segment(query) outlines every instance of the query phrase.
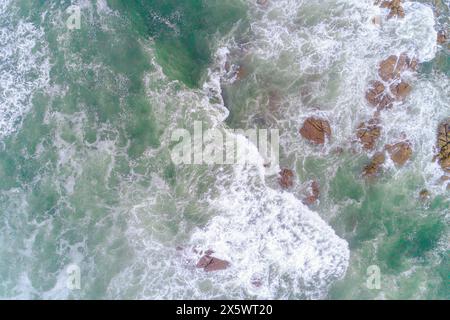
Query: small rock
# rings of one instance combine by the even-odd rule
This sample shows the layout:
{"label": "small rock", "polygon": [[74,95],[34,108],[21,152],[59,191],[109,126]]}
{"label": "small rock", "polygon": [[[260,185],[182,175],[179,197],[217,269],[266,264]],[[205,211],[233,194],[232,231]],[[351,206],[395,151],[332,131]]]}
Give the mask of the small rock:
{"label": "small rock", "polygon": [[378,175],[381,167],[384,163],[385,161],[385,157],[384,153],[380,152],[374,155],[371,161],[371,163],[366,166],[363,171],[363,176],[369,178],[374,177]]}
{"label": "small rock", "polygon": [[257,0],[257,4],[263,6],[267,5],[269,0]]}
{"label": "small rock", "polygon": [[375,119],[371,119],[369,122],[360,124],[357,129],[357,136],[362,145],[363,145],[364,149],[368,150],[372,150],[375,146],[376,143],[381,134],[381,126],[379,126],[378,122],[379,121]]}
{"label": "small rock", "polygon": [[411,146],[409,142],[400,142],[393,145],[387,145],[386,148],[393,162],[400,166],[403,166],[411,157],[413,152]]}
{"label": "small rock", "polygon": [[430,195],[429,191],[425,189],[423,189],[419,194],[420,198],[422,201],[429,200],[431,196]]}
{"label": "small rock", "polygon": [[288,169],[284,169],[279,173],[280,175],[279,182],[280,186],[284,189],[288,189],[292,187],[294,184],[294,173],[292,170]]}
{"label": "small rock", "polygon": [[203,268],[205,272],[209,272],[223,270],[228,268],[230,264],[227,261],[216,258],[209,255],[204,255],[199,261],[196,266],[198,268]]}
{"label": "small rock", "polygon": [[311,205],[315,203],[319,198],[320,194],[320,187],[317,181],[312,181],[310,187],[310,195],[305,198],[303,202],[303,203],[307,205]]}
{"label": "small rock", "polygon": [[404,81],[402,80],[401,82],[394,84],[393,83],[390,87],[390,89],[396,100],[402,101],[408,96],[412,89],[410,85]]}
{"label": "small rock", "polygon": [[306,119],[303,126],[300,130],[300,134],[306,139],[316,144],[324,144],[326,135],[329,138],[331,135],[331,129],[328,121],[317,118],[311,117]]}
{"label": "small rock", "polygon": [[437,40],[438,44],[444,44],[447,40],[448,39],[447,34],[445,30],[440,30],[439,32],[438,30],[437,36]]}
{"label": "small rock", "polygon": [[389,19],[396,16],[402,18],[404,18],[405,15],[403,7],[401,5],[401,0],[392,0],[390,1],[376,1],[375,3],[376,5],[380,5],[381,8],[389,8],[390,12],[387,18]]}
{"label": "small rock", "polygon": [[369,103],[373,106],[378,108],[380,110],[388,108],[391,108],[393,104],[393,98],[391,97],[386,93],[384,84],[379,81],[371,81],[369,84],[369,88],[367,92],[366,93],[366,98]]}

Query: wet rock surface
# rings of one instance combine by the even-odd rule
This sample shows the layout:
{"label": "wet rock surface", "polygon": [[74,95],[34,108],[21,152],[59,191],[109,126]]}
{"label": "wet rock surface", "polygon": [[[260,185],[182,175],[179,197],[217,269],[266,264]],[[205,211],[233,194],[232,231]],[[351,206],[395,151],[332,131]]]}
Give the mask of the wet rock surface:
{"label": "wet rock surface", "polygon": [[331,128],[329,122],[326,120],[318,118],[311,117],[306,119],[301,129],[300,130],[300,134],[306,139],[316,144],[325,144],[325,137],[331,137]]}
{"label": "wet rock surface", "polygon": [[389,0],[391,1],[383,0],[376,0],[374,5],[378,5],[382,8],[386,8],[390,9],[390,11],[387,17],[389,19],[395,17],[403,18],[405,17],[405,13],[403,8],[401,4],[403,0]]}
{"label": "wet rock surface", "polygon": [[316,203],[320,196],[320,187],[317,181],[312,181],[310,184],[309,189],[309,193],[310,193],[303,201],[304,204],[308,205],[312,205],[315,203]]}
{"label": "wet rock surface", "polygon": [[279,174],[280,175],[279,182],[280,186],[284,189],[288,189],[294,186],[294,173],[292,170],[288,169],[284,168],[286,169],[282,169]]}
{"label": "wet rock surface", "polygon": [[445,172],[450,173],[450,117],[443,122],[439,125],[438,132],[438,139],[437,143],[438,151],[437,159],[442,168]]}
{"label": "wet rock surface", "polygon": [[364,150],[373,150],[381,134],[381,126],[379,125],[379,121],[375,119],[372,119],[367,122],[362,123],[358,126],[357,131],[357,137],[359,141],[363,146]]}
{"label": "wet rock surface", "polygon": [[228,268],[230,264],[228,261],[223,260],[213,257],[207,252],[199,261],[196,266],[197,268],[201,268],[205,270],[203,271],[210,272],[224,270]]}
{"label": "wet rock surface", "polygon": [[386,148],[389,154],[392,161],[396,164],[400,166],[402,166],[411,158],[413,151],[410,143],[406,141],[402,142],[400,142],[393,145],[387,145]]}
{"label": "wet rock surface", "polygon": [[412,88],[409,84],[402,80],[402,81],[399,82],[391,85],[390,88],[390,89],[396,100],[401,101],[405,100],[406,98],[410,93],[412,89]]}
{"label": "wet rock surface", "polygon": [[383,152],[379,152],[374,155],[371,161],[368,165],[364,167],[363,174],[364,177],[368,178],[372,178],[378,175],[379,175],[381,167],[384,164],[385,160],[385,156]]}
{"label": "wet rock surface", "polygon": [[404,53],[398,56],[394,55],[390,56],[384,60],[380,62],[379,66],[378,73],[381,79],[385,81],[390,81],[395,79],[399,79],[402,73],[407,70],[415,71],[417,67],[418,62],[414,59],[409,58],[407,54]]}
{"label": "wet rock surface", "polygon": [[442,45],[446,43],[448,39],[448,35],[446,31],[444,30],[439,30],[437,36],[437,43]]}
{"label": "wet rock surface", "polygon": [[387,93],[385,89],[386,89],[385,85],[382,82],[378,81],[371,81],[369,84],[369,88],[366,93],[366,98],[369,103],[373,106],[380,110],[392,107],[394,99]]}

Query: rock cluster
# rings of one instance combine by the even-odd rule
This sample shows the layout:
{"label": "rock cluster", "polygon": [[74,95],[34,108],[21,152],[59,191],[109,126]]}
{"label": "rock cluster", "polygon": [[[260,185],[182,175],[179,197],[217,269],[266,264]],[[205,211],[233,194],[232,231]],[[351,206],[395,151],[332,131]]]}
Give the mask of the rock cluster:
{"label": "rock cluster", "polygon": [[368,90],[366,92],[366,99],[369,104],[377,108],[377,110],[390,109],[395,101],[404,101],[412,89],[410,84],[409,84],[401,78],[403,72],[408,70],[415,71],[417,67],[417,60],[409,58],[405,53],[398,56],[392,55],[380,62],[378,69],[378,74],[381,80],[374,80],[369,82]]}
{"label": "rock cluster", "polygon": [[357,129],[357,136],[364,149],[369,150],[373,150],[377,141],[381,134],[381,127],[378,120],[375,118],[360,124]]}
{"label": "rock cluster", "polygon": [[316,144],[325,144],[325,137],[331,138],[331,129],[330,125],[328,121],[320,118],[311,117],[306,119],[301,129],[300,130],[300,134],[306,139]]}
{"label": "rock cluster", "polygon": [[[373,150],[380,135],[382,129],[377,119],[378,113],[382,110],[391,108],[396,101],[400,102],[405,100],[410,93],[412,89],[411,85],[402,79],[402,74],[406,71],[415,71],[418,64],[417,60],[410,58],[407,54],[392,55],[379,63],[378,72],[380,79],[369,82],[369,87],[366,93],[366,99],[369,104],[377,108],[376,116],[371,120],[358,126],[356,134],[359,141],[365,150]],[[374,176],[378,174],[381,166],[385,160],[385,156],[384,152],[387,151],[392,161],[402,167],[411,157],[413,151],[410,142],[404,141],[391,145],[386,145],[383,151],[376,153],[370,164],[365,167],[363,171],[363,176]]]}

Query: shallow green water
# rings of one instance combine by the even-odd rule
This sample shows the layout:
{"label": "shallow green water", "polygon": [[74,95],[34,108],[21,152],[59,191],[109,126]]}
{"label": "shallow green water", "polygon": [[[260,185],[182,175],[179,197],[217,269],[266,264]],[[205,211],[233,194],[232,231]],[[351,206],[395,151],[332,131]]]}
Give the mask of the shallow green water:
{"label": "shallow green water", "polygon": [[[268,49],[256,19],[263,16],[251,1],[182,0],[137,0],[81,1],[81,30],[68,30],[66,25],[68,1],[2,1],[0,27],[23,24],[33,26],[26,34],[35,41],[30,54],[41,54],[34,69],[17,73],[16,77],[28,84],[48,73],[48,82],[37,83],[28,102],[30,107],[17,121],[14,131],[0,137],[0,298],[78,298],[89,299],[118,298],[250,298],[259,296],[231,282],[224,289],[219,287],[221,276],[188,276],[199,271],[184,268],[184,261],[177,256],[176,246],[189,246],[191,235],[221,213],[207,201],[212,197],[221,198],[214,186],[219,183],[215,170],[204,166],[175,166],[170,159],[170,133],[177,127],[191,128],[194,119],[212,124],[215,113],[204,105],[215,106],[217,97],[206,97],[202,87],[215,63],[217,48],[231,44],[231,62],[245,67],[248,75],[240,81],[221,83],[226,106],[231,111],[224,128],[279,127],[283,136],[281,164],[295,169],[300,184],[315,178],[321,185],[321,202],[312,208],[350,245],[350,262],[345,277],[333,283],[323,298],[342,299],[449,299],[448,223],[449,205],[448,191],[429,172],[423,173],[432,155],[426,154],[435,142],[428,139],[429,134],[411,136],[417,151],[408,167],[400,170],[390,168],[376,181],[368,183],[359,175],[369,156],[343,144],[344,153],[324,152],[298,146],[290,136],[298,130],[295,115],[309,112],[318,105],[328,106],[347,94],[340,84],[345,81],[341,71],[348,64],[345,55],[330,60],[314,46],[317,39],[306,34],[307,26],[319,26],[321,22],[346,31],[353,22],[345,20],[347,10],[359,10],[344,1],[326,1],[322,4],[305,4],[295,20],[297,34],[305,33],[304,62],[315,66],[295,69],[299,56],[294,47],[286,49],[278,59],[266,59],[264,55],[251,54],[253,41]],[[430,134],[434,135],[436,124],[449,114],[448,80],[450,55],[442,48],[433,60],[423,64],[417,82],[423,84],[423,94],[432,92],[437,102],[430,107]],[[336,113],[336,145],[348,140],[353,122]],[[67,290],[65,269],[72,263],[81,268],[81,290]],[[367,267],[377,264],[381,271],[381,289],[371,290],[366,287]],[[270,92],[278,92],[286,111],[271,118]],[[296,299],[312,297],[299,291],[283,289],[268,296]],[[348,37],[344,33],[334,39],[331,49],[348,46]],[[426,201],[419,200],[419,193],[424,187],[430,190],[431,198]],[[275,9],[269,16],[275,24],[285,12]],[[295,101],[306,86],[314,94]],[[19,59],[15,62],[0,60],[0,64],[20,65],[28,63]],[[359,99],[348,103],[349,111],[358,105]],[[410,105],[414,113],[421,101]],[[293,115],[291,109],[297,102],[299,106]],[[323,70],[319,62],[327,60]],[[417,96],[423,95],[418,84]]]}

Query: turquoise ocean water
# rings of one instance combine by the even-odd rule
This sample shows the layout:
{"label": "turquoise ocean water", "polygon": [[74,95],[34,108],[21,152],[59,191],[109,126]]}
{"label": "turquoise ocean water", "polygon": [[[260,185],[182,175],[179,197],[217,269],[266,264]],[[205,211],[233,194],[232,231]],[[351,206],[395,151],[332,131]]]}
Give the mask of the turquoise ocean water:
{"label": "turquoise ocean water", "polygon": [[[0,0],[0,299],[216,299],[220,298],[299,299],[449,299],[449,192],[440,167],[434,160],[438,124],[450,116],[450,47],[436,44],[436,31],[449,27],[449,1],[405,1],[405,19],[385,20],[387,12],[373,5],[373,0],[270,0],[263,6],[252,0],[128,0],[68,1]],[[280,130],[280,166],[296,170],[296,185],[290,192],[280,190],[274,173],[268,173],[257,155],[248,166],[175,165],[171,160],[171,133],[178,128],[192,129],[195,120],[232,136],[232,129],[275,128]],[[404,52],[420,60],[419,73],[408,75],[413,90],[405,102],[381,114],[382,132],[377,148],[406,136],[414,149],[411,160],[401,169],[388,161],[381,176],[370,182],[360,176],[371,155],[354,143],[356,127],[374,113],[363,97],[369,81],[376,76],[378,63],[390,55]],[[313,114],[329,119],[334,135],[324,147],[314,147],[300,138],[298,130],[305,119]],[[229,270],[208,274],[195,268],[200,250],[213,249],[216,255],[231,262]],[[320,201],[309,209],[301,203],[305,188],[310,180],[318,180],[321,191]],[[79,29],[67,28],[68,6],[77,5],[81,12]],[[80,268],[80,288],[74,289],[67,286],[69,266]],[[375,266],[380,272],[380,287],[371,289],[367,285],[369,266]],[[431,197],[424,201],[418,194],[426,188]],[[381,27],[370,21],[381,14]]]}

